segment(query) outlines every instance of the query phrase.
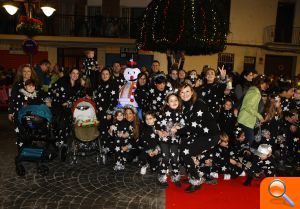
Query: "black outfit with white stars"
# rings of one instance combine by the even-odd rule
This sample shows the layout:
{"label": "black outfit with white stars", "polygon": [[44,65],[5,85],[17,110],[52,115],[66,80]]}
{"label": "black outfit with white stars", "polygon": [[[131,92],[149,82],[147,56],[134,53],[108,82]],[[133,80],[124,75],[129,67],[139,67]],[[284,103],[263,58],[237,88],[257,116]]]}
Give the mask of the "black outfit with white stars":
{"label": "black outfit with white stars", "polygon": [[[114,148],[116,159],[116,166],[119,167],[123,167],[120,169],[124,169],[124,167],[129,158],[129,152],[132,147],[131,143],[130,145],[131,140],[133,137],[133,128],[131,124],[131,123],[126,120],[121,120],[123,121],[118,121],[113,124],[114,126],[114,130],[113,128],[112,133],[114,144]],[[123,138],[118,136],[119,133],[128,133],[129,136],[127,138]],[[125,151],[121,150],[123,149],[121,148],[125,146],[129,146],[129,150]],[[118,170],[118,168],[115,169]]]}
{"label": "black outfit with white stars", "polygon": [[294,100],[283,97],[281,97],[281,106],[282,110],[284,113],[294,109],[296,109],[297,106]]}
{"label": "black outfit with white stars", "polygon": [[215,119],[217,120],[220,112],[220,110],[222,103],[222,99],[224,95],[224,91],[226,87],[226,84],[220,83],[213,83],[211,84],[207,84],[202,87],[202,89],[201,87],[197,93],[199,97],[203,99],[207,104],[211,113],[212,113]]}
{"label": "black outfit with white stars", "polygon": [[189,182],[193,185],[200,185],[200,177],[195,164],[192,158],[193,157],[201,155],[202,152],[209,149],[218,143],[220,130],[213,116],[210,112],[206,104],[203,100],[199,99],[193,104],[190,102],[183,102],[183,113],[185,118],[186,126],[177,133],[184,136],[181,143],[181,158],[184,165],[189,176]]}
{"label": "black outfit with white stars", "polygon": [[224,107],[222,107],[218,120],[218,123],[222,132],[224,132],[228,135],[230,139],[233,139],[234,137],[234,130],[237,120],[237,116],[236,118],[233,112],[233,109],[227,110],[224,109]]}
{"label": "black outfit with white stars", "polygon": [[[89,58],[85,57],[83,61],[83,66],[85,70],[83,73],[83,75],[88,76],[86,77],[90,78],[92,89],[96,89],[97,85],[97,81],[98,75],[99,74],[97,70],[98,66],[98,63],[96,59],[94,58]],[[94,70],[93,68],[94,66]]]}
{"label": "black outfit with white stars", "polygon": [[172,168],[172,176],[171,178],[173,182],[177,182],[180,180],[179,169],[179,149],[180,139],[178,135],[176,134],[173,135],[171,132],[171,128],[175,128],[177,126],[181,128],[184,127],[185,124],[182,113],[178,110],[174,110],[167,107],[157,118],[156,129],[168,132],[169,136],[163,138],[159,138],[161,151],[162,160],[161,161],[158,169],[159,171],[159,182],[166,182],[167,172],[168,167],[171,166]]}
{"label": "black outfit with white stars", "polygon": [[113,73],[112,77],[112,81],[113,79],[117,84],[119,89],[121,89],[121,88],[127,81],[125,79],[123,74],[121,73],[120,72],[119,76],[115,76]]}
{"label": "black outfit with white stars", "polygon": [[208,159],[212,159],[212,166],[211,171],[213,172],[225,174],[229,174],[234,177],[235,177],[241,174],[243,170],[243,169],[237,166],[230,163],[231,156],[230,155],[230,148],[224,147],[220,145],[217,145],[206,153]]}
{"label": "black outfit with white stars", "polygon": [[157,113],[160,111],[164,103],[165,97],[170,93],[173,91],[172,87],[170,83],[166,83],[166,86],[164,90],[162,91],[157,90],[157,89],[155,86],[150,88],[147,97],[147,103],[152,105],[149,105],[149,110]]}
{"label": "black outfit with white stars", "polygon": [[44,94],[37,91],[35,91],[32,93],[27,92],[24,88],[20,88],[17,94],[16,91],[14,95],[10,98],[11,102],[9,103],[11,104],[8,109],[8,113],[14,115],[14,130],[16,134],[17,138],[17,143],[18,147],[22,146],[24,142],[22,139],[22,131],[21,125],[18,119],[18,114],[21,108],[26,106],[29,105],[37,105],[44,104]]}
{"label": "black outfit with white stars", "polygon": [[107,151],[109,151],[109,143],[108,128],[111,122],[111,121],[107,119],[107,115],[112,115],[113,109],[117,106],[118,102],[118,98],[119,92],[118,86],[114,80],[110,79],[107,81],[101,81],[98,86],[98,87],[94,93],[94,100],[96,103],[98,111],[97,116],[100,122],[99,129],[101,134],[101,138],[103,142],[104,146],[104,147],[108,149]]}
{"label": "black outfit with white stars", "polygon": [[[72,117],[71,108],[72,104],[76,98],[73,96],[77,94],[78,90],[79,92],[80,87],[79,83],[76,82],[74,86],[71,86],[70,79],[69,75],[61,78],[55,83],[53,85],[49,90],[49,97],[51,98],[52,102],[52,108],[51,108],[54,118],[54,131],[55,137],[61,144],[66,143],[67,137],[69,137],[70,133],[70,129],[72,122]],[[66,106],[62,106],[63,103],[68,103],[68,105]]]}
{"label": "black outfit with white stars", "polygon": [[149,105],[150,106],[151,106],[149,102],[148,101],[148,96],[147,94],[149,90],[149,85],[147,84],[143,85],[145,86],[141,86],[137,85],[137,89],[135,91],[135,99],[140,109],[142,109],[142,112],[145,113],[149,111],[150,109]]}
{"label": "black outfit with white stars", "polygon": [[159,154],[152,157],[149,156],[149,153],[156,150],[159,152],[160,152],[159,142],[159,138],[157,134],[155,134],[155,128],[154,126],[150,126],[146,124],[143,124],[141,128],[141,132],[139,143],[141,149],[141,153],[140,154],[139,159],[141,163],[141,166],[145,166],[148,163],[150,165],[150,169],[153,171],[155,171],[157,169],[159,160]]}

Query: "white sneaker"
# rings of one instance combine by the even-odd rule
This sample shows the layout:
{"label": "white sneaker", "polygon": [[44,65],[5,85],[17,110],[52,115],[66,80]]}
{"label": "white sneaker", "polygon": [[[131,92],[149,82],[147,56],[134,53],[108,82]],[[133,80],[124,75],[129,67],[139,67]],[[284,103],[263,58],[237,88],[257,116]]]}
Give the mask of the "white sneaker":
{"label": "white sneaker", "polygon": [[140,174],[143,175],[145,175],[147,170],[147,166],[148,167],[146,164],[144,167],[143,165],[140,171]]}
{"label": "white sneaker", "polygon": [[224,174],[224,180],[230,180],[231,179],[231,175],[229,174]]}
{"label": "white sneaker", "polygon": [[218,173],[214,172],[213,172],[209,174],[211,175],[210,176],[214,178],[218,178]]}
{"label": "white sneaker", "polygon": [[244,170],[239,176],[246,176],[246,174]]}

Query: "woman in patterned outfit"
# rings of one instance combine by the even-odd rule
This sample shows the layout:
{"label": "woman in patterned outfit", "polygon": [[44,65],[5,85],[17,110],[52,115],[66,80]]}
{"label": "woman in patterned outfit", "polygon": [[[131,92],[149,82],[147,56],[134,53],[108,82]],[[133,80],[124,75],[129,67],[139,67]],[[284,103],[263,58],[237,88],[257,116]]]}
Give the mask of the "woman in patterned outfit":
{"label": "woman in patterned outfit", "polygon": [[163,106],[164,100],[167,95],[173,91],[171,84],[167,82],[166,76],[162,74],[160,74],[153,77],[154,84],[150,89],[147,96],[147,102],[153,105],[149,105],[149,110],[157,113],[160,111]]}
{"label": "woman in patterned outfit", "polygon": [[218,118],[222,104],[222,99],[224,95],[224,92],[226,88],[226,82],[225,78],[226,74],[226,71],[223,65],[222,69],[220,68],[219,67],[220,75],[221,79],[218,81],[216,76],[216,72],[213,68],[208,68],[205,73],[204,85],[197,91],[198,96],[202,98],[206,103],[208,106],[210,111],[213,115],[216,120],[218,120]]}
{"label": "woman in patterned outfit", "polygon": [[24,82],[30,79],[37,81],[37,76],[35,72],[31,66],[27,64],[25,65],[21,65],[18,70],[17,73],[14,83],[12,87],[10,99],[9,98],[8,110],[9,114],[8,115],[8,119],[11,121],[13,121],[14,117],[14,115],[12,111],[13,107],[13,100],[19,92],[20,89],[24,88]]}
{"label": "woman in patterned outfit", "polygon": [[195,164],[192,157],[198,156],[204,151],[217,144],[219,138],[218,137],[220,131],[218,126],[215,120],[209,110],[206,104],[203,100],[197,98],[197,95],[190,84],[184,83],[179,89],[179,93],[180,97],[183,101],[183,112],[185,120],[186,126],[180,130],[180,134],[185,134],[185,136],[182,140],[181,149],[181,158],[186,169],[189,179],[190,186],[184,191],[189,192],[194,192],[200,188],[200,177]]}
{"label": "woman in patterned outfit", "polygon": [[54,127],[55,131],[54,135],[61,145],[66,143],[68,138],[70,134],[70,127],[72,123],[72,115],[71,110],[72,104],[74,100],[74,95],[76,95],[80,88],[80,78],[79,80],[80,73],[77,68],[72,68],[67,76],[62,77],[55,83],[53,85],[49,90],[49,95],[52,101],[51,105],[52,111],[54,118]]}
{"label": "woman in patterned outfit", "polygon": [[98,111],[98,118],[100,122],[99,130],[100,130],[101,137],[104,147],[106,151],[111,151],[110,149],[110,145],[108,132],[108,128],[111,123],[112,115],[113,112],[115,107],[117,106],[118,100],[119,91],[117,83],[111,78],[111,73],[109,69],[108,68],[104,68],[101,72],[101,77],[100,82],[94,94],[95,97],[94,100],[96,103]]}

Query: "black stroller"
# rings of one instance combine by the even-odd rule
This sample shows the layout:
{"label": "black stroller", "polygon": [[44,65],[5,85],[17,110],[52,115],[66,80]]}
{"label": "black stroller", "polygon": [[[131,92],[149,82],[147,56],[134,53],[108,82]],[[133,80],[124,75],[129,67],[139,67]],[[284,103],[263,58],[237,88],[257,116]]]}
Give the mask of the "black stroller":
{"label": "black stroller", "polygon": [[19,112],[18,117],[20,136],[21,142],[22,144],[18,150],[18,153],[15,159],[16,171],[17,175],[21,176],[25,176],[25,168],[23,164],[24,161],[33,162],[37,163],[37,172],[45,177],[49,172],[49,167],[47,166],[47,162],[51,157],[51,149],[54,145],[51,129],[51,125],[52,115],[50,109],[45,105],[31,105],[22,108]]}

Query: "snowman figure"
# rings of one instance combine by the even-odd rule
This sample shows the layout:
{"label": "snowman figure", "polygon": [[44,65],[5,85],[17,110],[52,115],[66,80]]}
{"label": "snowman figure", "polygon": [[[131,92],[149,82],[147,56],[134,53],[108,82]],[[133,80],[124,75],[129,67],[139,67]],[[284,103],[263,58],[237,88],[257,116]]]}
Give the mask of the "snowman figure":
{"label": "snowman figure", "polygon": [[[124,73],[124,77],[126,81],[126,83],[121,87],[119,95],[119,106],[123,107],[126,105],[131,105],[137,108],[138,106],[137,101],[136,103],[134,95],[135,93],[138,75],[140,73],[140,69],[139,69],[135,67],[129,67],[125,69]],[[129,66],[133,66],[136,65],[136,61],[135,63],[132,59],[129,62]]]}

